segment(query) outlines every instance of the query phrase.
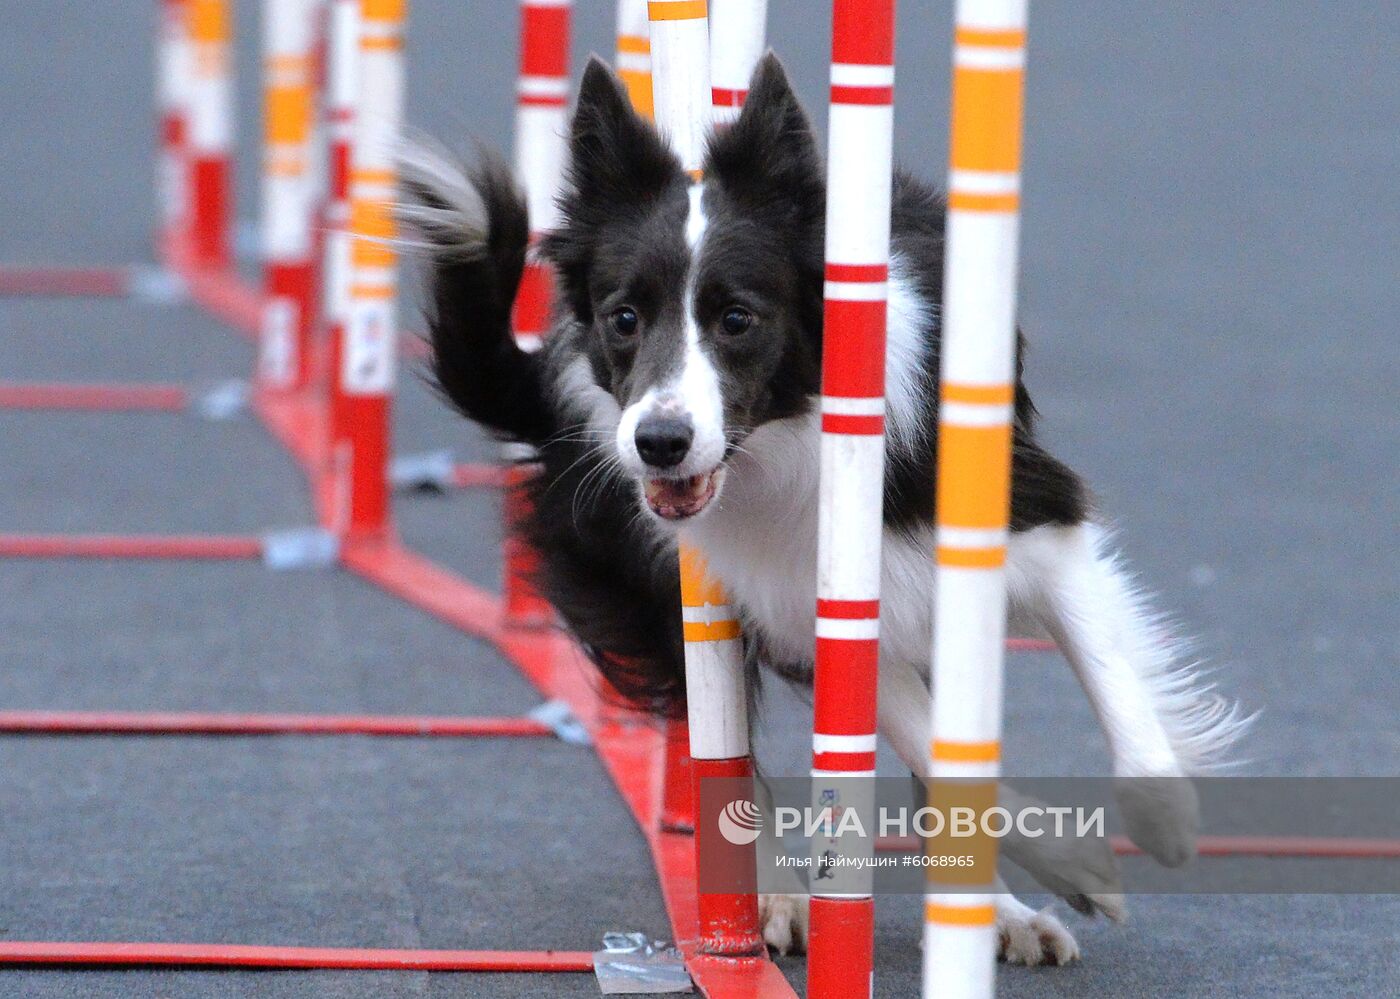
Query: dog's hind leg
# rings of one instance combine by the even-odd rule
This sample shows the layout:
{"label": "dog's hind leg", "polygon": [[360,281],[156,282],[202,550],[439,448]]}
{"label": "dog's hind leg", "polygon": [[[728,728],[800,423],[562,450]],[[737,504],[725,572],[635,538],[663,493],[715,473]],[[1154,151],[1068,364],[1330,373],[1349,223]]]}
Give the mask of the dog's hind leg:
{"label": "dog's hind leg", "polygon": [[[1106,836],[1025,836],[1014,824],[1000,843],[1002,855],[1066,901],[1073,908],[1087,916],[1099,912],[1115,920],[1123,919],[1125,913],[1117,863]],[[929,752],[932,698],[922,675],[906,663],[888,660],[881,662],[879,682],[879,731],[919,781],[926,784],[932,773]],[[1043,803],[1002,783],[999,790],[999,804],[1015,814],[1028,807],[1045,807]],[[1008,895],[1004,921],[1010,926],[1017,916],[1037,915]],[[1055,953],[1061,956],[1069,951],[1060,946]],[[1068,944],[1078,954],[1071,936]]]}
{"label": "dog's hind leg", "polygon": [[1008,577],[1012,601],[1018,611],[1038,617],[1068,659],[1104,729],[1112,752],[1115,793],[1130,838],[1167,867],[1179,865],[1194,855],[1199,812],[1196,792],[1187,775],[1213,765],[1246,725],[1235,708],[1198,683],[1192,670],[1178,666],[1167,632],[1145,606],[1094,524],[1067,527],[1045,526],[1014,535],[1009,548]]}

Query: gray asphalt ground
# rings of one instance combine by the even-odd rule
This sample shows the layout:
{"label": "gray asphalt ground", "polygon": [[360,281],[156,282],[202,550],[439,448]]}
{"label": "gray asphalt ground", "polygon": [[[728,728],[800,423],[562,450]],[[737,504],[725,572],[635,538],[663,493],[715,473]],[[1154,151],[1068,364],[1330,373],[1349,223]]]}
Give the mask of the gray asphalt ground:
{"label": "gray asphalt ground", "polygon": [[[1025,188],[1023,322],[1032,344],[1027,373],[1053,447],[1091,479],[1134,564],[1218,671],[1222,689],[1263,713],[1244,751],[1244,774],[1384,776],[1400,773],[1400,635],[1396,630],[1397,419],[1400,220],[1393,180],[1400,169],[1400,13],[1388,5],[1262,0],[1244,5],[1033,3]],[[591,753],[545,741],[4,739],[0,752],[0,937],[410,946],[592,949],[608,928],[666,929],[643,841]],[[538,698],[491,650],[336,572],[271,575],[258,566],[0,561],[0,707],[522,713]],[[2,1],[0,7],[0,262],[125,263],[150,258],[153,5]],[[256,531],[305,523],[311,512],[297,469],[251,420],[212,425],[184,415],[69,415],[0,413],[0,531]],[[1137,896],[1124,928],[1065,916],[1086,954],[1075,968],[1000,971],[1004,996],[1400,996],[1394,896]],[[248,346],[196,310],[108,301],[0,300],[0,378],[212,382],[250,371]],[[0,970],[0,996],[346,997],[595,995],[589,976]],[[515,5],[417,0],[409,41],[411,122],[453,143],[474,135],[508,149]],[[1090,774],[1105,770],[1104,746],[1081,695],[1055,656],[1013,657],[1006,706],[1009,773]],[[937,178],[945,161],[949,4],[902,4],[896,150],[906,167]],[[406,541],[480,582],[496,583],[498,522],[490,496],[404,497],[397,512]],[[828,26],[824,5],[771,0],[770,37],[820,121]],[[396,444],[484,459],[492,450],[404,373]],[[877,995],[917,995],[917,899],[880,900]],[[257,3],[238,3],[242,214],[256,205]],[[801,774],[808,717],[800,699],[774,688],[758,749],[768,772]],[[576,55],[610,50],[611,4],[582,4],[576,14]],[[800,987],[802,961],[782,962]]]}

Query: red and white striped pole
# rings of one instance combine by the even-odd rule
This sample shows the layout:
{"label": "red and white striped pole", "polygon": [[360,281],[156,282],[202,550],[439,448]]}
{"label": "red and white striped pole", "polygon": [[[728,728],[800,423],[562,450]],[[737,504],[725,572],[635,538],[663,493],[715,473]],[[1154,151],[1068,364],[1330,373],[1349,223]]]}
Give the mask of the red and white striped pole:
{"label": "red and white striped pole", "polygon": [[158,156],[157,191],[159,230],[157,241],[159,254],[164,260],[175,241],[181,237],[187,224],[188,206],[186,167],[186,105],[190,83],[191,59],[187,28],[187,0],[163,0],[161,5],[157,54],[157,95],[159,115],[160,150]]}
{"label": "red and white striped pole", "polygon": [[387,464],[390,434],[389,413],[395,375],[397,274],[397,256],[390,242],[396,234],[392,211],[397,192],[396,157],[400,140],[404,95],[403,36],[406,0],[359,0],[357,93],[349,176],[351,265],[344,329],[333,371],[330,398],[331,463],[341,500],[331,527],[352,537],[379,537],[388,529],[389,511]]}
{"label": "red and white striped pole", "polygon": [[[327,197],[324,215],[327,230],[323,247],[322,285],[323,291],[321,310],[327,332],[331,372],[336,370],[348,307],[351,280],[350,177],[357,91],[358,41],[358,0],[328,0],[325,20],[323,117],[327,146]],[[331,378],[333,388],[338,387],[338,379]]]}
{"label": "red and white striped pole", "polygon": [[[981,810],[996,804],[999,773],[1006,601],[1005,564],[1010,502],[1022,106],[1027,0],[958,0],[956,7],[946,259],[944,280],[937,492],[937,573],[935,612],[930,804],[945,811],[954,804]],[[940,999],[988,999],[995,991],[996,840],[982,834],[974,839],[930,840],[930,854],[972,854],[971,868],[929,867],[924,934],[924,996]]]}
{"label": "red and white striped pole", "polygon": [[617,16],[616,69],[627,90],[634,109],[649,120],[654,119],[652,73],[647,6],[647,0],[617,0]]}
{"label": "red and white striped pole", "polygon": [[266,300],[260,344],[259,375],[261,387],[274,391],[296,390],[309,384],[312,374],[312,344],[317,312],[313,231],[316,217],[313,142],[314,103],[312,81],[314,0],[263,0],[264,136],[260,239]]}
{"label": "red and white striped pole", "polygon": [[185,136],[188,144],[189,252],[193,265],[216,268],[228,266],[231,260],[233,108],[231,42],[231,25],[227,0],[187,0],[187,32],[190,60],[186,128]]}
{"label": "red and white striped pole", "polygon": [[324,37],[324,84],[322,112],[326,139],[327,193],[324,209],[321,279],[322,298],[320,307],[326,348],[324,357],[327,415],[321,447],[322,473],[329,475],[332,488],[320,512],[326,528],[341,531],[348,529],[350,514],[351,474],[354,401],[346,397],[342,376],[342,366],[353,276],[351,217],[351,177],[358,88],[360,0],[329,0],[326,11]]}
{"label": "red and white striped pole", "polygon": [[873,857],[873,838],[838,834],[840,813],[854,810],[866,830],[873,829],[884,464],[885,348],[891,205],[894,0],[834,0],[833,11],[826,247],[813,756],[813,807],[833,821],[815,838],[809,949],[809,995],[829,999],[869,996],[873,987],[873,880],[870,866],[841,866],[851,859]]}
{"label": "red and white striped pole", "polygon": [[[752,765],[749,752],[745,679],[740,625],[721,587],[706,578],[704,563],[698,553],[682,544],[680,555],[683,628],[690,745],[697,802],[703,780],[714,778],[734,779],[752,800]],[[709,29],[705,0],[651,0],[648,6],[656,123],[694,182],[691,199],[698,199],[705,147],[711,124]],[[700,949],[711,954],[742,955],[762,952],[756,897],[752,891],[698,894]],[[705,838],[719,836],[719,830],[700,823],[695,832],[697,857],[706,855]],[[746,870],[738,880],[751,884],[752,878]],[[747,854],[747,865],[757,863],[752,853]]]}
{"label": "red and white striped pole", "polygon": [[[541,234],[557,225],[556,199],[562,183],[567,151],[567,122],[570,0],[522,0],[515,140],[515,170],[526,196],[532,239],[514,308],[513,325],[519,347],[531,351],[539,349],[549,326],[552,292],[551,271],[533,250]],[[513,445],[504,451],[508,464],[504,502],[507,532],[505,541],[503,595],[507,623],[517,627],[545,627],[554,621],[552,608],[529,582],[539,561],[516,528],[530,513],[524,485],[535,472],[532,449]]]}
{"label": "red and white striped pole", "polygon": [[730,124],[738,118],[754,69],[764,52],[767,0],[710,0],[711,91],[713,107],[713,120],[716,125]]}

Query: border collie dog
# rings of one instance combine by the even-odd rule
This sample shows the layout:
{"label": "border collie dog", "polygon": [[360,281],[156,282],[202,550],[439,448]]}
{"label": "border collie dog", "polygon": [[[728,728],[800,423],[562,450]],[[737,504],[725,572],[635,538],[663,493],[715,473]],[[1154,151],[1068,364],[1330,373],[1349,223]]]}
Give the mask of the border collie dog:
{"label": "border collie dog", "polygon": [[[539,584],[606,677],[621,691],[657,710],[672,710],[684,695],[676,540],[696,546],[741,613],[749,659],[788,678],[810,682],[814,651],[825,184],[813,131],[775,56],[761,62],[740,118],[711,139],[702,185],[693,184],[653,126],[633,112],[621,84],[596,57],[585,70],[571,128],[569,170],[560,224],[538,248],[557,276],[556,314],[543,350],[527,354],[513,343],[510,319],[529,239],[526,208],[505,166],[487,153],[469,170],[423,145],[404,152],[405,220],[429,252],[429,320],[436,381],[453,407],[503,438],[533,446],[543,471],[532,482],[533,513],[525,530],[544,561]],[[1054,637],[1087,694],[1111,746],[1117,802],[1130,837],[1162,864],[1178,865],[1194,854],[1198,806],[1190,775],[1216,765],[1248,721],[1179,663],[1169,636],[1117,563],[1079,477],[1036,443],[1035,410],[1017,374],[1011,523],[1007,569],[1013,631]],[[939,328],[945,205],[936,191],[901,173],[894,179],[887,354],[888,416],[879,700],[879,730],[917,776],[927,776]],[[1003,853],[1083,913],[1123,914],[1116,864],[1103,838],[1053,845],[1007,837]],[[997,906],[1003,957],[1021,963],[1064,962],[1078,956],[1074,938],[1050,911],[1035,912],[1006,893]],[[803,944],[806,902],[782,895],[764,900],[765,936],[779,950]]]}

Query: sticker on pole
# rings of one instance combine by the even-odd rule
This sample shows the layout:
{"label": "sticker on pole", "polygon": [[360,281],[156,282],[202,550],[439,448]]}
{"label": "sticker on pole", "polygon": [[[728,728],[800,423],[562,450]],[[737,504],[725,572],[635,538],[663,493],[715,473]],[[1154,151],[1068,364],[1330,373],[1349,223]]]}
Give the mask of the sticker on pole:
{"label": "sticker on pole", "polygon": [[260,345],[259,371],[261,379],[268,384],[280,386],[289,384],[294,379],[296,346],[295,333],[298,315],[297,303],[289,297],[278,297],[267,303],[263,311]]}
{"label": "sticker on pole", "polygon": [[394,361],[393,310],[391,301],[357,301],[352,304],[347,324],[341,376],[344,389],[348,394],[387,394],[391,386],[394,374]]}

